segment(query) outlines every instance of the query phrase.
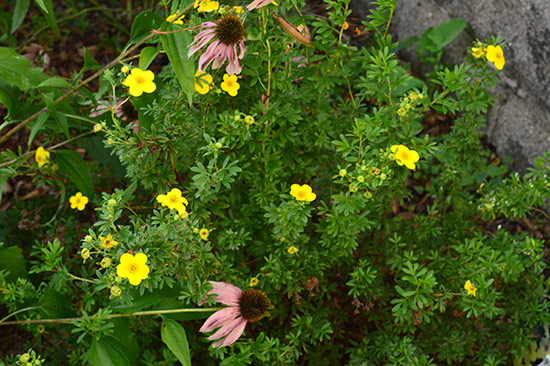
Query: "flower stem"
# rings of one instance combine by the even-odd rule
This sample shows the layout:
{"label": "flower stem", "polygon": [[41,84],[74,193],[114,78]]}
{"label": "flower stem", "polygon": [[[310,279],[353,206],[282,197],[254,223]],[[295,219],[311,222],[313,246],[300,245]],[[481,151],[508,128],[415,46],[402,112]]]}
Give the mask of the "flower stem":
{"label": "flower stem", "polygon": [[[137,316],[158,315],[184,313],[200,312],[213,311],[217,311],[223,309],[221,306],[217,308],[193,308],[175,309],[159,310],[141,311],[125,314],[111,314],[104,317],[109,319],[114,318]],[[72,318],[46,319],[16,320],[18,321],[3,321],[7,318],[0,320],[0,326],[5,325],[30,324],[49,323],[70,323],[75,320],[79,320],[83,317],[74,317]],[[29,310],[32,308],[28,308],[19,311]],[[16,315],[13,313],[8,316]]]}

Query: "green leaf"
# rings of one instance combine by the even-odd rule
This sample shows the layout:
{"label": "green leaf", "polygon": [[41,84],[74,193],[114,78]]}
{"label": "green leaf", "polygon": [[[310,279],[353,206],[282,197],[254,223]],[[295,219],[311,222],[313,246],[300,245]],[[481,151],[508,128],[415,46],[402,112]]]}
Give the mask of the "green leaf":
{"label": "green leaf", "polygon": [[84,48],[85,51],[84,56],[84,65],[82,69],[81,68],[80,73],[91,70],[98,70],[102,68],[102,66],[92,57],[87,48]]}
{"label": "green leaf", "polygon": [[189,346],[185,332],[182,326],[175,321],[167,318],[163,318],[163,322],[161,326],[161,336],[162,340],[184,366],[191,366],[191,359],[189,350]]}
{"label": "green leaf", "polygon": [[70,150],[60,150],[56,152],[56,161],[61,171],[63,171],[75,185],[79,191],[89,198],[94,197],[94,188],[90,173],[89,172],[83,158],[76,151]]}
{"label": "green leaf", "polygon": [[156,47],[146,47],[142,49],[140,56],[139,64],[139,68],[142,70],[146,70],[155,58],[158,55],[159,51]]}
{"label": "green leaf", "polygon": [[58,77],[49,77],[49,78],[40,83],[37,87],[37,88],[46,87],[60,87],[69,88],[70,84],[66,81],[65,80]]}
{"label": "green leaf", "polygon": [[42,112],[37,118],[30,128],[30,135],[28,141],[28,147],[30,147],[34,139],[37,134],[42,128],[47,120],[49,116],[49,114],[45,112]]}
{"label": "green leaf", "polygon": [[54,117],[56,121],[65,135],[68,140],[70,137],[68,126],[68,122],[66,117],[65,114],[59,111],[54,112]]}
{"label": "green leaf", "polygon": [[57,319],[61,318],[72,317],[76,315],[72,309],[70,304],[66,296],[52,289],[49,289],[41,296],[37,303],[40,308],[40,311],[43,317],[48,318],[52,318]]}
{"label": "green leaf", "polygon": [[4,104],[8,111],[8,116],[12,116],[15,108],[19,106],[18,90],[14,87],[6,82],[0,79],[0,104]]}
{"label": "green leaf", "polygon": [[129,366],[130,362],[124,353],[118,347],[113,344],[116,342],[112,342],[107,339],[102,339],[98,340],[94,339],[91,346],[90,351],[89,360],[93,366]]}
{"label": "green leaf", "polygon": [[[194,90],[194,82],[195,68],[193,59],[187,57],[188,49],[193,40],[190,32],[176,32],[178,33],[165,34],[161,35],[161,41],[172,66],[183,93],[187,96],[189,106],[192,105]],[[177,25],[166,24],[162,27],[166,30],[171,30],[182,29],[177,27]]]}
{"label": "green leaf", "polygon": [[30,4],[30,0],[18,0],[15,5],[14,12],[12,18],[11,33],[13,34],[19,27],[23,21],[27,13]]}
{"label": "green leaf", "polygon": [[[22,254],[22,249],[16,246],[10,247],[4,247],[0,248],[0,270],[7,270],[9,273],[7,277],[7,281],[13,281],[17,278],[27,278],[28,275],[25,264],[25,260]],[[2,191],[0,191],[0,196],[7,180],[7,175],[0,175],[0,187]]]}
{"label": "green leaf", "polygon": [[130,35],[130,39],[126,47],[137,42],[146,36],[150,33],[152,29],[157,27],[157,23],[160,24],[159,19],[163,21],[164,19],[152,11],[151,10],[147,10],[142,12],[136,16],[132,25]]}
{"label": "green leaf", "polygon": [[464,19],[452,19],[449,21],[441,24],[434,28],[428,28],[421,37],[417,49],[417,55],[422,56],[426,52],[436,53],[440,51],[448,44],[457,37],[459,33],[463,30],[467,23]]}
{"label": "green leaf", "polygon": [[38,5],[46,19],[46,20],[55,33],[60,39],[62,37],[61,36],[55,17],[52,0],[35,0],[36,4]]}
{"label": "green leaf", "polygon": [[0,47],[0,79],[22,90],[27,90],[33,88],[35,88],[48,77],[40,68],[31,68],[30,61],[10,48],[4,47]]}

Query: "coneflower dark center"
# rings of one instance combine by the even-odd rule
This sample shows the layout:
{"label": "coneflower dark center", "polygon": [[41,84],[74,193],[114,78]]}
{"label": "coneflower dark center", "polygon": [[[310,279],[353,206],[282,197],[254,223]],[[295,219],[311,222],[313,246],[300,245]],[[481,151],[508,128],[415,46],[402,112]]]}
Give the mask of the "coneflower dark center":
{"label": "coneflower dark center", "polygon": [[241,20],[237,17],[232,15],[227,15],[217,21],[215,29],[217,38],[223,43],[227,45],[232,45],[236,44],[243,39],[245,34],[245,30]]}
{"label": "coneflower dark center", "polygon": [[268,310],[270,305],[270,301],[266,294],[260,290],[256,289],[250,289],[243,291],[238,301],[240,313],[246,320],[250,322],[254,322],[258,321],[263,318],[266,314]]}

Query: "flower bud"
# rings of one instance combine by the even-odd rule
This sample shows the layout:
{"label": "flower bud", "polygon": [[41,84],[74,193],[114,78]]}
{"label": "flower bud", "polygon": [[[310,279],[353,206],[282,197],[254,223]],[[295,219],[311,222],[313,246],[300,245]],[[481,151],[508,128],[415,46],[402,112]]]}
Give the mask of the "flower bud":
{"label": "flower bud", "polygon": [[108,268],[112,263],[111,259],[107,257],[103,258],[100,264],[102,268]]}
{"label": "flower bud", "polygon": [[113,286],[112,288],[111,286],[110,292],[112,296],[117,297],[121,295],[121,289],[117,286]]}
{"label": "flower bud", "polygon": [[81,257],[85,260],[89,258],[90,257],[90,253],[89,249],[85,248],[83,249],[82,249],[81,253]]}
{"label": "flower bud", "polygon": [[20,356],[20,362],[26,363],[24,362],[26,362],[30,359],[30,355],[28,353],[24,353],[24,354]]}

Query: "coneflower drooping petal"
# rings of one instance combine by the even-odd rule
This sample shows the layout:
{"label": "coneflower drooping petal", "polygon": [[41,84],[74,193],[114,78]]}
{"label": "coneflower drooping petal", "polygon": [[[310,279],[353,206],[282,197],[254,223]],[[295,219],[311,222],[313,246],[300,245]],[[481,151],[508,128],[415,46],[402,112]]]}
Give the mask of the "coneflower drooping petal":
{"label": "coneflower drooping petal", "polygon": [[253,0],[247,7],[247,9],[250,11],[254,9],[263,7],[268,5],[272,3],[275,0]]}
{"label": "coneflower drooping petal", "polygon": [[[270,301],[262,291],[255,289],[243,291],[238,287],[222,282],[209,281],[213,287],[208,294],[214,296],[215,301],[229,305],[229,307],[219,310],[213,314],[208,318],[200,329],[201,332],[209,332],[219,328],[216,332],[208,337],[209,340],[218,340],[213,345],[214,348],[228,346],[235,342],[242,334],[248,322],[255,322],[263,318],[266,314],[270,305]],[[200,302],[205,304],[206,299]]]}
{"label": "coneflower drooping petal", "polygon": [[[213,62],[213,69],[220,68],[227,59],[228,63],[226,70],[227,74],[231,75],[240,73],[242,69],[239,60],[243,57],[246,50],[244,43],[245,30],[243,25],[241,19],[233,15],[229,14],[214,22],[206,22],[200,25],[203,30],[196,36],[188,52],[188,58],[207,45],[206,51],[202,54],[199,60],[198,68],[201,73]],[[240,51],[238,53],[237,44]]]}

